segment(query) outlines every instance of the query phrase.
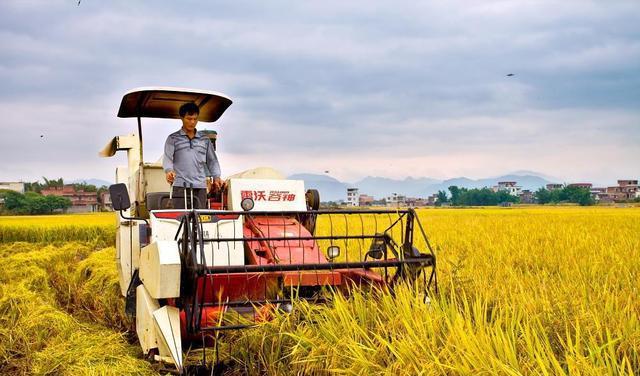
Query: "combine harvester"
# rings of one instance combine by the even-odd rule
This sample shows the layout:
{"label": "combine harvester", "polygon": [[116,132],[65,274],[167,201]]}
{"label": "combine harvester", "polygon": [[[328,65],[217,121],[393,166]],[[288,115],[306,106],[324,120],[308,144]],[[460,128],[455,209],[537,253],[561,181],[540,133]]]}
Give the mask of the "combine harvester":
{"label": "combine harvester", "polygon": [[[349,293],[350,289],[375,287],[391,291],[401,280],[422,281],[426,298],[429,289],[436,289],[435,258],[421,224],[413,209],[381,210],[319,210],[320,197],[316,189],[305,190],[303,180],[286,180],[272,168],[259,168],[228,177],[224,190],[210,199],[206,209],[172,209],[170,191],[161,163],[145,163],[143,159],[141,118],[179,119],[178,109],[184,102],[195,102],[200,108],[199,122],[216,122],[233,101],[219,93],[186,89],[155,87],[135,89],[124,95],[117,116],[124,118],[137,118],[138,133],[113,138],[99,154],[105,157],[113,156],[117,151],[126,151],[128,166],[116,168],[116,183],[109,188],[114,209],[119,211],[116,244],[121,293],[125,297],[127,313],[135,317],[135,328],[142,350],[149,358],[172,364],[178,372],[183,372],[183,348],[213,345],[221,331],[248,327],[268,318],[274,308],[290,312],[298,298],[320,303],[327,302],[327,292]],[[416,233],[422,237],[423,253],[413,244]],[[195,199],[185,186],[185,208]],[[211,132],[214,148],[216,134]]]}

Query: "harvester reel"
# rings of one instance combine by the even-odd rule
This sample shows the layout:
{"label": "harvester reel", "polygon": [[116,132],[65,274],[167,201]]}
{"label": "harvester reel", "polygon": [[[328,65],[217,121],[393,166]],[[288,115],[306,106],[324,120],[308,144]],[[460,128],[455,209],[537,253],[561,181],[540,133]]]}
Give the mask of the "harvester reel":
{"label": "harvester reel", "polygon": [[183,218],[180,226],[182,229],[182,237],[178,242],[180,251],[181,261],[180,297],[190,296],[194,290],[197,273],[195,254],[195,238],[193,235],[193,230],[187,214]]}
{"label": "harvester reel", "polygon": [[[435,265],[435,257],[431,254],[422,254],[416,247],[411,244],[403,244],[401,248],[388,233],[381,234],[377,233],[375,238],[372,242],[369,249],[365,255],[365,259],[370,258],[378,260],[387,259],[389,250],[395,258],[410,258],[414,259],[419,258],[429,259]],[[424,271],[425,267],[421,265],[414,264],[404,265],[400,264],[388,281],[390,287],[392,287],[402,280],[413,281],[417,280]],[[402,251],[402,256],[397,252],[400,250]]]}
{"label": "harvester reel", "polygon": [[[180,297],[180,303],[185,312],[187,324],[187,332],[192,333],[199,331],[201,316],[201,310],[204,302],[198,302],[198,278],[204,276],[206,272],[204,249],[204,233],[199,214],[195,210],[184,215],[178,232],[182,227],[182,237],[179,241],[179,245],[181,256],[181,274]],[[203,297],[205,292],[203,289],[202,295]]]}
{"label": "harvester reel", "polygon": [[383,234],[377,233],[375,238],[372,242],[371,246],[365,256],[365,260],[370,257],[374,259],[379,260],[387,256],[388,247],[392,247],[390,248],[393,249],[393,244],[391,244],[393,241],[388,234]]}
{"label": "harvester reel", "polygon": [[[298,219],[299,223],[310,231],[300,239],[314,241],[324,240],[339,241],[346,239],[372,239],[369,247],[364,254],[364,261],[346,261],[330,259],[317,268],[311,263],[288,264],[280,260],[271,242],[283,241],[279,235],[260,230],[259,226],[269,226],[269,222],[254,223],[253,216],[267,215],[272,213],[252,212],[250,216],[245,212],[232,213],[235,215],[245,215],[244,228],[257,227],[253,232],[253,241],[270,250],[274,257],[270,263],[228,266],[224,272],[206,264],[203,245],[209,242],[234,241],[243,240],[246,247],[247,238],[243,237],[226,239],[203,239],[203,225],[200,220],[200,212],[192,211],[185,214],[181,219],[180,226],[176,236],[180,248],[181,270],[180,297],[177,301],[178,306],[184,313],[187,335],[194,335],[217,329],[207,321],[205,312],[212,303],[206,289],[213,288],[209,278],[222,273],[262,273],[267,276],[279,272],[289,273],[294,272],[311,273],[326,270],[337,270],[349,272],[349,268],[361,269],[363,274],[356,274],[360,285],[367,286],[364,282],[385,284],[392,294],[396,285],[404,281],[412,282],[424,277],[425,292],[433,282],[437,283],[433,271],[428,283],[426,268],[435,267],[435,255],[422,253],[413,245],[413,222],[420,223],[412,210],[402,213],[383,211],[371,211],[375,214],[393,214],[398,216],[395,221],[390,220],[388,228],[373,234],[314,234],[316,220],[319,215],[363,215],[362,211],[352,211],[310,210],[306,212],[292,212],[290,215]],[[243,304],[271,306],[273,297],[276,301],[272,308],[289,312],[293,308],[284,293],[288,287],[280,285],[277,292],[272,291],[259,298],[249,298],[244,302],[239,300],[223,303],[235,310]],[[293,299],[299,298],[318,303],[327,301],[321,295],[325,290],[314,285],[296,287],[291,295]],[[316,190],[307,191],[308,205],[313,206],[318,205],[319,199]],[[384,275],[369,280],[368,273],[380,271],[384,268]],[[230,324],[233,320],[227,322],[225,317],[225,324],[219,327],[231,328],[242,327],[244,324]],[[402,235],[394,237],[394,228],[402,228]],[[264,257],[255,250],[259,257]],[[344,250],[348,250],[347,242]]]}
{"label": "harvester reel", "polygon": [[[391,285],[395,285],[397,283],[401,280],[414,281],[418,280],[421,274],[427,276],[424,273],[425,267],[421,265],[410,264],[412,265],[402,265],[398,268],[391,281]],[[428,259],[431,265],[435,265],[435,257],[430,254],[421,254],[414,246],[415,256],[407,256],[405,253],[405,257]]]}

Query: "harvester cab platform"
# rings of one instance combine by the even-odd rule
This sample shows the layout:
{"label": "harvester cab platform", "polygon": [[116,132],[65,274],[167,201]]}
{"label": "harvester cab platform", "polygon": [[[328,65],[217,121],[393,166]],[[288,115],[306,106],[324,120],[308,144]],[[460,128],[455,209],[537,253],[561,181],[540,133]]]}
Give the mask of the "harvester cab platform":
{"label": "harvester cab platform", "polygon": [[[290,310],[299,299],[320,303],[330,300],[330,293],[337,292],[347,294],[355,288],[377,289],[391,291],[400,281],[411,281],[426,295],[437,289],[435,256],[414,209],[346,210],[322,210],[318,191],[305,188],[304,181],[286,179],[274,169],[262,167],[227,177],[224,189],[208,199],[206,209],[173,209],[170,204],[170,187],[160,164],[144,162],[142,151],[142,117],[177,119],[179,106],[192,101],[200,108],[199,122],[215,122],[233,102],[225,95],[211,91],[158,87],[131,90],[123,97],[118,117],[137,117],[138,133],[113,138],[99,154],[108,158],[121,150],[127,153],[127,165],[116,168],[116,184],[110,187],[111,199],[118,216],[116,235],[116,253],[121,292],[125,299],[127,312],[135,318],[135,330],[144,353],[151,358],[173,364],[178,372],[184,371],[183,346],[210,346],[222,331],[249,327],[268,318],[273,309]],[[193,200],[193,194],[185,187],[184,200]]]}

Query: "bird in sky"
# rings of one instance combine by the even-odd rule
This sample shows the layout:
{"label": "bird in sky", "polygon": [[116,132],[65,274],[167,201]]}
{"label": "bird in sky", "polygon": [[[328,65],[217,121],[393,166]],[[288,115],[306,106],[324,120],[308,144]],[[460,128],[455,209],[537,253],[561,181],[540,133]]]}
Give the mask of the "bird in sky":
{"label": "bird in sky", "polygon": [[515,75],[512,73],[510,73],[505,76],[510,77],[511,77]]}

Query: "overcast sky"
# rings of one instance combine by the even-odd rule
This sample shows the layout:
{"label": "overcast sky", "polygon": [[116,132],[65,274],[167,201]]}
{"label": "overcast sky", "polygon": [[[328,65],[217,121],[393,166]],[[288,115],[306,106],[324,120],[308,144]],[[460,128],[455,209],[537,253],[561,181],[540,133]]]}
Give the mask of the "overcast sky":
{"label": "overcast sky", "polygon": [[[328,174],[344,181],[355,181],[367,175],[393,177],[488,177],[519,170],[533,170],[568,181],[590,181],[609,185],[617,178],[640,178],[640,1],[630,1],[332,1],[156,1],[150,2],[83,0],[79,7],[76,0],[1,0],[0,7],[0,180],[34,180],[45,177],[113,179],[115,165],[125,164],[124,154],[105,160],[96,155],[111,137],[136,131],[135,120],[115,117],[124,92],[139,86],[179,86],[225,92],[235,102],[216,124],[201,123],[199,127],[218,130],[223,176],[256,166],[270,165],[288,174],[298,172]],[[166,136],[180,127],[179,120],[148,120],[145,135],[145,160],[159,159]]]}

